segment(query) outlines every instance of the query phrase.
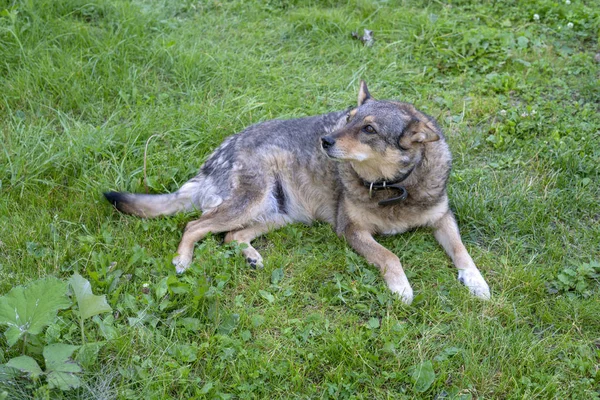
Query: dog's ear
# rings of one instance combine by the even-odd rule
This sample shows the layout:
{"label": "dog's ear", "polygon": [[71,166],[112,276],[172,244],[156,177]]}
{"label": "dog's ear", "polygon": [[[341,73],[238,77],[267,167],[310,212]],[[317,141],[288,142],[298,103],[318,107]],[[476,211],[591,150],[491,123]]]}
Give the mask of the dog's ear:
{"label": "dog's ear", "polygon": [[370,100],[372,100],[372,98],[368,90],[366,83],[362,80],[361,79],[360,86],[358,96],[358,106],[360,106],[366,102]]}
{"label": "dog's ear", "polygon": [[407,136],[410,138],[410,142],[423,143],[432,142],[441,139],[434,125],[429,121],[424,121],[416,119],[410,122],[405,129],[403,136]]}

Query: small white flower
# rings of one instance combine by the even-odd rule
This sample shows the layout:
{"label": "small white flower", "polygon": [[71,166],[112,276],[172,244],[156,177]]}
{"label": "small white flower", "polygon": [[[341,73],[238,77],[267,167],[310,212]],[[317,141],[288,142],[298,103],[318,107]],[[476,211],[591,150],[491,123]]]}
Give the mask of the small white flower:
{"label": "small white flower", "polygon": [[531,115],[536,115],[537,113],[537,111],[536,110],[532,110],[531,113]]}
{"label": "small white flower", "polygon": [[569,22],[567,25],[568,28],[573,28],[573,26],[574,26],[572,22]]}
{"label": "small white flower", "polygon": [[142,287],[144,288],[148,288],[150,286],[149,283],[143,283]]}
{"label": "small white flower", "polygon": [[521,115],[522,118],[525,118],[529,116],[530,115],[526,112],[523,112]]}
{"label": "small white flower", "polygon": [[536,22],[537,21],[540,19],[540,16],[537,14],[534,14],[533,18]]}
{"label": "small white flower", "polygon": [[571,1],[570,0],[566,0],[565,3],[567,5],[571,4]]}
{"label": "small white flower", "polygon": [[500,115],[505,116],[507,113],[507,111],[503,109],[503,110],[500,111]]}

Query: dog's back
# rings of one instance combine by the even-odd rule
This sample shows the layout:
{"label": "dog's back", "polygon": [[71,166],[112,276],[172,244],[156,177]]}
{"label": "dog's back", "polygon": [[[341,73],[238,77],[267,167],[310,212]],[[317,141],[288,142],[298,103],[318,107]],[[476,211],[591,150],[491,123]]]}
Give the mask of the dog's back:
{"label": "dog's back", "polygon": [[312,117],[286,120],[272,120],[254,125],[235,135],[228,137],[208,158],[201,168],[199,174],[187,182],[175,193],[154,195],[113,192],[106,192],[104,196],[122,212],[148,218],[185,211],[198,210],[208,212],[228,200],[237,192],[242,192],[247,196],[258,189],[270,188],[271,195],[264,212],[284,212],[291,220],[307,222],[316,219],[332,222],[333,211],[332,207],[334,187],[323,187],[323,182],[335,182],[335,165],[326,161],[326,156],[317,150],[322,136],[336,129],[345,120],[346,110]]}

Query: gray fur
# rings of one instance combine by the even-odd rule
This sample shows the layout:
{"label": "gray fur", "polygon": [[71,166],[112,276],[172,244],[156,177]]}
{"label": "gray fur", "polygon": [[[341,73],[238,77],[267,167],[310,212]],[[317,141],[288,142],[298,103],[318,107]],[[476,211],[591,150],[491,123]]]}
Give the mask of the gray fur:
{"label": "gray fur", "polygon": [[[262,266],[262,258],[249,243],[254,237],[291,222],[309,223],[315,219],[327,222],[370,262],[379,266],[389,287],[408,303],[412,298],[412,291],[397,257],[374,241],[371,235],[398,233],[417,226],[430,226],[459,269],[469,271],[460,275],[468,277],[467,286],[479,297],[489,298],[489,289],[462,245],[454,219],[448,207],[446,188],[451,162],[450,152],[440,129],[432,119],[407,103],[372,100],[365,84],[361,83],[358,108],[292,120],[272,120],[254,125],[228,138],[214,151],[201,168],[199,173],[173,194],[151,196],[112,192],[105,195],[121,211],[144,217],[153,217],[186,210],[200,209],[203,213],[199,220],[189,222],[173,262],[180,273],[191,264],[194,243],[209,233],[229,232],[225,241],[236,240],[248,244],[243,254],[253,266]],[[377,202],[394,196],[393,192],[382,190],[370,193],[365,181],[390,181],[413,170],[402,183],[408,194],[406,200],[396,205],[382,206]]]}

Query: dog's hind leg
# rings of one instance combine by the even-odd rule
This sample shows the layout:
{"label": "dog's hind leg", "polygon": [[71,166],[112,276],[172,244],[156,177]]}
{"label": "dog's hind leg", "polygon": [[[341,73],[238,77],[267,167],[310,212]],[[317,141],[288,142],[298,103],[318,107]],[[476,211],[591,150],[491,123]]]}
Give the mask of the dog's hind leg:
{"label": "dog's hind leg", "polygon": [[490,290],[488,285],[473,261],[467,250],[462,242],[456,221],[451,211],[449,211],[433,225],[434,229],[434,236],[450,257],[458,270],[458,280],[466,286],[476,296],[485,299],[490,299]]}
{"label": "dog's hind leg", "polygon": [[187,224],[177,250],[177,256],[172,260],[179,274],[190,266],[193,256],[194,244],[203,238],[209,233],[218,233],[242,230],[247,227],[256,224],[256,220],[271,220],[268,199],[268,192],[260,189],[251,190],[255,188],[247,183],[242,194],[240,191],[238,196],[233,195],[229,200],[203,214],[198,220],[192,221]]}
{"label": "dog's hind leg", "polygon": [[236,241],[241,244],[245,244],[247,246],[241,251],[250,266],[254,268],[263,268],[263,261],[262,257],[255,248],[251,245],[251,241],[255,238],[275,229],[282,227],[288,223],[282,215],[277,215],[273,220],[266,223],[258,223],[236,231],[232,231],[227,234],[225,238],[225,243]]}
{"label": "dog's hind leg", "polygon": [[196,242],[202,239],[209,233],[218,233],[241,229],[248,222],[249,218],[244,218],[243,213],[239,212],[240,216],[236,216],[234,209],[223,209],[220,207],[202,215],[198,220],[192,221],[187,224],[177,250],[177,256],[173,258],[172,262],[175,266],[178,273],[184,272],[190,265],[192,261],[194,246]]}

